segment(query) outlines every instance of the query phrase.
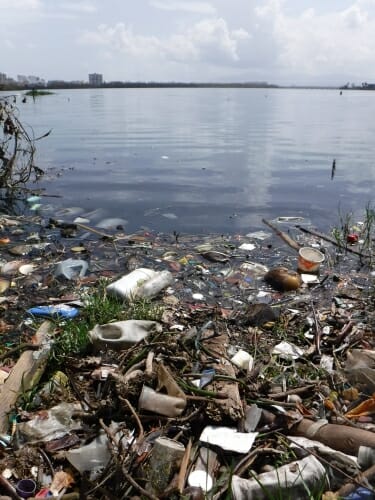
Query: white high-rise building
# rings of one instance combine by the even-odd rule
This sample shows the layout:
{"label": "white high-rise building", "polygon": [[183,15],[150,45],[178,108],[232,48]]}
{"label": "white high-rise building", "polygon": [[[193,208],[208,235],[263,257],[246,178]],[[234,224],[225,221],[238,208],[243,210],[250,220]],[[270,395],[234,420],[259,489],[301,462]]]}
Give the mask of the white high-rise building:
{"label": "white high-rise building", "polygon": [[89,81],[89,85],[97,87],[102,85],[103,83],[103,74],[93,73],[88,75]]}

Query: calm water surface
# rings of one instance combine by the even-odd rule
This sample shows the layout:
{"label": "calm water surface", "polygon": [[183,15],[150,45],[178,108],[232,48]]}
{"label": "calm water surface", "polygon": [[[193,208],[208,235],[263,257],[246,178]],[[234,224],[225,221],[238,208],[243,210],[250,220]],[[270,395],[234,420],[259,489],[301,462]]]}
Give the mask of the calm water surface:
{"label": "calm water surface", "polygon": [[[52,128],[52,134],[38,143],[38,165],[49,171],[42,184],[47,194],[62,196],[58,198],[43,198],[42,210],[53,213],[64,207],[78,207],[71,213],[83,215],[91,211],[91,218],[118,217],[128,220],[126,230],[133,231],[145,226],[160,231],[241,233],[263,227],[262,217],[272,219],[279,216],[303,216],[322,230],[337,222],[339,209],[362,213],[365,206],[373,201],[375,148],[375,92],[326,90],[246,89],[92,89],[88,90],[63,90],[19,105],[22,120],[32,126],[36,136]],[[331,179],[332,159],[336,159],[336,175]]]}

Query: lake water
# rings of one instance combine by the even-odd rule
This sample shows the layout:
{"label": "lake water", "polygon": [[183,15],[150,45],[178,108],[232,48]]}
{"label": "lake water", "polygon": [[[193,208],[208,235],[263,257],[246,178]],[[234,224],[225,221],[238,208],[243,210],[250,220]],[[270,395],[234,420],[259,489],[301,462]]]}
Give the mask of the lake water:
{"label": "lake water", "polygon": [[[91,214],[91,218],[118,217],[128,220],[126,231],[134,231],[142,227],[168,232],[175,230],[184,233],[244,233],[263,227],[262,218],[274,219],[279,216],[302,216],[323,231],[339,220],[339,206],[342,213],[350,211],[362,213],[366,205],[373,200],[375,173],[375,92],[325,90],[277,89],[92,89],[58,91],[53,95],[40,97],[19,105],[21,120],[33,127],[36,136],[52,128],[51,136],[38,142],[37,164],[48,171],[41,185],[47,194],[61,197],[43,197],[41,210],[52,215],[61,207],[80,207],[72,213]],[[331,179],[332,160],[336,158],[336,172]]]}

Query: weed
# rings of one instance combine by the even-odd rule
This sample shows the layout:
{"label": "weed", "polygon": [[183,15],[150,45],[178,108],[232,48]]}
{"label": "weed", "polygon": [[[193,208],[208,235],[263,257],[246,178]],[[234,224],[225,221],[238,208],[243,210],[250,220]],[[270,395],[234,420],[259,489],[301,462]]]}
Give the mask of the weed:
{"label": "weed", "polygon": [[[347,250],[348,246],[349,234],[354,231],[358,233],[359,240],[358,247],[358,252],[365,255],[371,259],[367,263],[371,268],[372,264],[372,259],[373,245],[375,226],[375,209],[372,207],[370,202],[368,202],[365,208],[363,216],[363,221],[360,225],[360,227],[356,227],[353,223],[353,213],[350,212],[343,214],[339,206],[339,218],[340,222],[339,226],[333,228],[331,231],[333,237],[339,250]],[[362,257],[360,257],[361,262],[362,264]]]}
{"label": "weed", "polygon": [[141,298],[133,301],[126,306],[125,314],[128,319],[143,320],[160,321],[163,313],[163,309],[161,306],[153,304],[149,299]]}
{"label": "weed", "polygon": [[89,338],[88,333],[96,324],[106,324],[111,322],[132,319],[152,320],[159,321],[164,310],[158,305],[153,304],[150,300],[141,298],[131,302],[124,302],[117,298],[107,294],[106,287],[106,281],[102,280],[94,292],[83,297],[84,303],[85,304],[78,318],[72,321],[60,323],[61,332],[55,339],[52,355],[52,360],[60,365],[63,361],[65,357],[79,354],[85,351],[89,344]]}
{"label": "weed", "polygon": [[337,246],[340,250],[345,250],[347,247],[347,240],[352,228],[352,222],[353,216],[352,212],[342,213],[340,204],[338,209],[339,215],[339,219],[340,223],[339,227],[333,227],[331,233],[336,242]]}
{"label": "weed", "polygon": [[33,402],[37,393],[38,393],[39,389],[38,385],[35,386],[27,389],[25,383],[24,379],[22,376],[21,385],[21,390],[18,397],[17,402],[18,407],[25,411],[31,410],[33,406]]}

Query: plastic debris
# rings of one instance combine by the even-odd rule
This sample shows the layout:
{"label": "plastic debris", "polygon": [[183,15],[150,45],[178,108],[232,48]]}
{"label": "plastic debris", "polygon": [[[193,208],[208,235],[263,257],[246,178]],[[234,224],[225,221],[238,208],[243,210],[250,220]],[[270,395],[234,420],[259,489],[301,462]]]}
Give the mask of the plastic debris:
{"label": "plastic debris", "polygon": [[295,360],[303,356],[304,353],[302,349],[295,345],[288,342],[283,341],[275,346],[272,351],[272,355],[277,355],[283,358],[288,359],[293,359]]}
{"label": "plastic debris", "polygon": [[125,321],[115,322],[102,325],[97,325],[88,333],[91,341],[97,349],[104,348],[108,348],[116,350],[126,349],[146,338],[151,332],[161,332],[162,328],[161,324],[154,321],[136,320],[127,320]]}
{"label": "plastic debris", "polygon": [[326,472],[324,466],[313,456],[311,455],[301,460],[292,462],[268,472],[260,474],[251,479],[244,479],[235,475],[232,477],[231,486],[232,493],[235,500],[264,500],[272,498],[276,495],[291,495],[295,498],[306,498],[306,490],[310,492],[319,492],[328,482]]}
{"label": "plastic debris", "polygon": [[258,434],[257,432],[251,433],[246,433],[238,432],[237,429],[225,427],[207,426],[200,435],[200,441],[208,444],[217,446],[227,451],[233,451],[239,453],[248,453],[252,447],[255,439]]}
{"label": "plastic debris", "polygon": [[59,277],[63,277],[69,280],[79,277],[84,277],[88,269],[88,261],[70,258],[58,263],[54,272],[54,276],[58,278]]}
{"label": "plastic debris", "polygon": [[46,317],[54,317],[59,318],[72,319],[78,315],[79,315],[79,311],[77,308],[64,304],[59,304],[55,305],[51,305],[39,306],[33,307],[27,310],[28,314],[35,316]]}

